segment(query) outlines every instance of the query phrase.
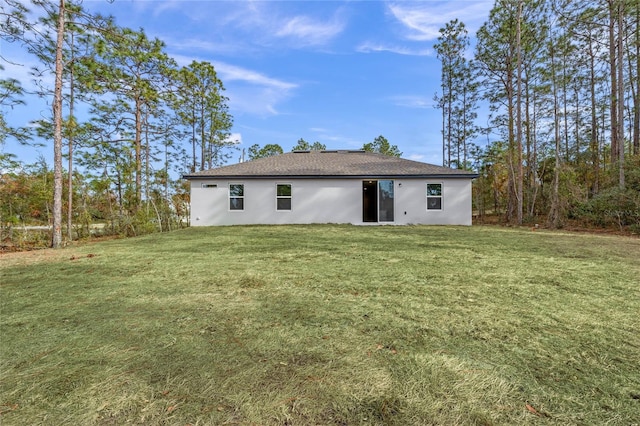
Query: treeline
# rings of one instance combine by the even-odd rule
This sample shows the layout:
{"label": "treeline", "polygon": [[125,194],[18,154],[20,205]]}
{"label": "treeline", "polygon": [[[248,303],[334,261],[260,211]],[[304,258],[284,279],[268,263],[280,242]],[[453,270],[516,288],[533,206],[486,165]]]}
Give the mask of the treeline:
{"label": "treeline", "polygon": [[442,92],[435,98],[442,113],[443,138],[442,142],[443,164],[477,171],[481,174],[474,186],[474,204],[480,216],[490,212],[500,214],[510,223],[519,224],[545,219],[551,227],[560,227],[573,219],[599,226],[630,226],[636,232],[640,232],[640,33],[640,3],[636,0],[599,0],[588,2],[564,0],[497,0],[487,22],[479,29],[472,57],[468,57],[470,39],[464,23],[454,20],[441,29],[436,51],[442,63]]}
{"label": "treeline", "polygon": [[[19,80],[0,78],[0,145],[10,137],[24,144],[35,144],[37,140],[54,140],[54,167],[49,171],[43,161],[35,165],[25,165],[11,154],[0,150],[1,191],[0,222],[2,226],[31,219],[53,224],[52,246],[60,246],[62,239],[62,214],[66,212],[66,239],[74,238],[73,229],[92,218],[107,224],[105,230],[115,233],[136,234],[153,230],[164,230],[184,224],[188,191],[182,183],[171,178],[187,170],[196,171],[221,165],[232,155],[238,143],[231,138],[232,117],[229,113],[223,85],[211,63],[195,61],[181,68],[165,51],[162,40],[148,38],[144,31],[119,27],[112,18],[87,13],[81,6],[81,2],[33,0],[30,11],[21,0],[6,0],[0,9],[0,36],[3,41],[21,45],[42,64],[31,71],[38,94],[52,106],[52,116],[44,119],[34,116],[30,126],[10,127],[4,113],[25,102],[26,93]],[[48,183],[47,197],[38,198],[36,187]]]}
{"label": "treeline", "polygon": [[[403,154],[396,145],[391,145],[384,136],[380,135],[375,138],[372,142],[364,143],[360,150],[378,153],[391,156],[399,157]],[[275,155],[283,154],[285,150],[278,144],[267,144],[261,147],[258,143],[249,147],[247,155],[248,160],[252,160]],[[301,137],[293,147],[292,151],[318,151],[327,150],[326,145],[316,141],[311,144]],[[243,150],[243,158],[245,153]]]}

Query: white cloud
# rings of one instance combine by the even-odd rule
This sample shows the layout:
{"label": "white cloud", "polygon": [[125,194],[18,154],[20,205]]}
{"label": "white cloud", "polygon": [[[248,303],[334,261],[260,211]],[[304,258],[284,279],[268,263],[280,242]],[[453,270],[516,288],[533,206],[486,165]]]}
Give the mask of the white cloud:
{"label": "white cloud", "polygon": [[291,83],[272,78],[258,72],[240,67],[220,62],[214,62],[215,68],[223,82],[234,81],[241,81],[255,85],[271,88],[277,90],[289,91],[298,87],[296,83]]}
{"label": "white cloud", "polygon": [[232,133],[226,138],[226,142],[231,142],[237,145],[241,145],[242,143],[242,134],[240,133]]}
{"label": "white cloud", "polygon": [[313,46],[325,44],[331,40],[337,35],[343,31],[345,24],[338,19],[334,17],[330,22],[323,22],[314,20],[307,16],[296,16],[294,17],[285,19],[275,25],[279,29],[275,32],[275,36],[281,38],[288,38],[292,40],[294,44],[299,45]]}
{"label": "white cloud", "polygon": [[429,56],[433,55],[433,49],[411,49],[407,47],[396,46],[392,46],[380,44],[376,44],[371,42],[366,42],[358,46],[356,50],[361,53],[382,52],[388,52],[397,54],[401,55],[416,56]]}
{"label": "white cloud", "polygon": [[420,2],[395,2],[388,5],[388,9],[393,16],[408,29],[406,36],[407,40],[426,41],[436,40],[440,34],[439,30],[449,21],[457,19],[465,24],[470,33],[474,33],[487,18],[494,2],[488,0],[468,1],[459,1],[437,2],[432,1]]}
{"label": "white cloud", "polygon": [[[224,24],[232,28],[241,29],[251,34],[251,39],[254,44],[265,46],[276,46],[280,49],[284,47],[298,48],[312,46],[323,46],[330,42],[345,29],[346,23],[342,16],[342,8],[331,11],[325,18],[319,15],[301,14],[290,12],[291,7],[279,8],[279,2],[261,1],[246,2],[241,13],[228,14]],[[322,5],[323,1],[315,4]]]}

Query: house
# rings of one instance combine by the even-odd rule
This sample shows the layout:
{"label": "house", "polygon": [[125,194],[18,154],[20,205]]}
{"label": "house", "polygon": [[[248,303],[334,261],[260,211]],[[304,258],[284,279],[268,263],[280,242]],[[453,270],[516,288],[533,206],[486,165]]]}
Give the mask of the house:
{"label": "house", "polygon": [[189,174],[182,177],[190,181],[191,193],[190,224],[196,226],[252,224],[299,224],[322,223],[472,225],[471,181],[478,174],[370,152],[341,150],[321,151],[297,151]]}

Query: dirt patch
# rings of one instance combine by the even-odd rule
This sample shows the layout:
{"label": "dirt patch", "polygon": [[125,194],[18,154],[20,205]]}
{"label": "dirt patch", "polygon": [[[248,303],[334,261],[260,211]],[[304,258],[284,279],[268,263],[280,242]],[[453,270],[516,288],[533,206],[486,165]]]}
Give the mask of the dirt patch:
{"label": "dirt patch", "polygon": [[86,246],[110,239],[115,239],[115,237],[109,238],[102,238],[98,240],[85,241],[81,242],[75,242],[65,248],[57,249],[46,248],[40,249],[35,249],[20,251],[0,251],[0,267],[9,266],[35,264],[43,262],[73,260],[84,258],[91,258],[97,256],[96,254],[89,254],[79,253],[77,248],[81,246]]}
{"label": "dirt patch", "polygon": [[75,254],[71,251],[67,250],[45,249],[38,250],[5,252],[0,253],[0,267],[9,266],[26,265],[35,264],[43,262],[58,261],[69,258]]}
{"label": "dirt patch", "polygon": [[[556,231],[583,233],[598,235],[622,236],[640,238],[640,235],[631,231],[630,227],[625,227],[621,229],[618,227],[598,227],[590,226],[579,221],[571,220],[566,220],[564,226]],[[478,226],[498,226],[511,227],[515,226],[507,223],[503,216],[495,215],[487,215],[480,217],[473,216],[473,225]],[[557,230],[546,226],[546,217],[539,217],[534,220],[519,227],[526,228],[531,228],[532,230],[543,229],[553,231]]]}

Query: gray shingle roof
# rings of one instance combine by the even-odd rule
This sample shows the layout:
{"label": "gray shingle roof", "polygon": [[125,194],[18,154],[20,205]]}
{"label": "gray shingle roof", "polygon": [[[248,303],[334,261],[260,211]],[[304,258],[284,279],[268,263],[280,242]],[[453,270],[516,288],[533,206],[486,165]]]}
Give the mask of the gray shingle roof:
{"label": "gray shingle roof", "polygon": [[186,179],[225,178],[328,178],[347,177],[352,178],[395,177],[425,177],[432,178],[436,177],[475,178],[477,174],[470,172],[374,153],[361,151],[338,151],[297,151],[236,164],[188,174],[182,177]]}

